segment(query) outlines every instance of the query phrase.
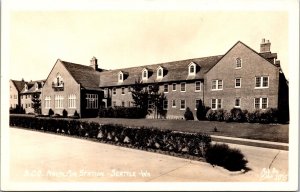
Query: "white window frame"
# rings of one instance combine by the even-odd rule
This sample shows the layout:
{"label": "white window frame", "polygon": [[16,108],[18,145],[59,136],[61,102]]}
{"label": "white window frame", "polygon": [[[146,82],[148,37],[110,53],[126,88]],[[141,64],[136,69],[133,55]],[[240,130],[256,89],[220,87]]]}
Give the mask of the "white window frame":
{"label": "white window frame", "polygon": [[[213,81],[212,79],[212,83],[211,90],[215,91],[222,90],[223,90],[223,85],[223,80],[214,79]],[[222,87],[220,88],[219,89],[219,84],[221,81],[221,85]],[[215,88],[213,87],[214,83],[215,81],[215,85],[216,87]]]}
{"label": "white window frame", "polygon": [[98,109],[98,102],[99,104],[98,99],[98,94],[86,94],[86,109]]}
{"label": "white window frame", "polygon": [[[174,83],[172,85],[172,91],[176,91],[177,89],[177,85],[178,84]],[[174,86],[175,84],[175,88],[174,90]]]}
{"label": "white window frame", "polygon": [[[157,78],[159,79],[163,78],[164,71],[162,67],[158,67],[157,72]],[[159,76],[160,71],[161,73]]]}
{"label": "white window frame", "polygon": [[[238,56],[235,60],[235,69],[239,69],[242,68],[242,59],[239,57]],[[240,60],[240,66],[238,66],[238,60]]]}
{"label": "white window frame", "polygon": [[[180,100],[180,110],[185,110],[186,108],[186,100]],[[184,108],[182,108],[182,103],[183,105],[182,101],[183,103],[184,101]]]}
{"label": "white window frame", "polygon": [[[234,108],[241,108],[241,98],[235,98],[234,103]],[[239,101],[239,105],[236,105],[236,101],[238,100]]]}
{"label": "white window frame", "polygon": [[[195,84],[195,92],[200,92],[201,90],[201,81],[196,81]],[[199,89],[197,89],[197,83],[199,83]]]}
{"label": "white window frame", "polygon": [[[265,110],[268,108],[268,103],[269,101],[267,97],[260,97],[262,98],[254,98],[254,109],[258,109]],[[263,99],[266,99],[267,104],[266,102],[266,108],[263,108],[263,101],[262,103]],[[259,108],[256,108],[256,100],[258,99],[259,102],[257,103],[259,106]]]}
{"label": "white window frame", "polygon": [[[148,80],[149,75],[148,74],[148,70],[147,69],[143,69],[142,72],[142,80]],[[143,75],[146,74],[146,77]]]}
{"label": "white window frame", "polygon": [[68,97],[68,108],[76,108],[76,95],[74,94],[70,94]]}
{"label": "white window frame", "polygon": [[176,100],[172,100],[172,108],[176,108]]}
{"label": "white window frame", "polygon": [[169,84],[164,84],[164,93],[168,93],[169,91]]}
{"label": "white window frame", "polygon": [[113,89],[112,87],[112,94],[113,96],[116,95],[117,91],[118,90],[114,87]]}
{"label": "white window frame", "polygon": [[[180,92],[186,92],[186,83],[185,82],[181,82],[180,85]],[[183,86],[184,84],[184,90],[182,90]]]}
{"label": "white window frame", "polygon": [[[124,80],[124,76],[123,72],[119,72],[118,75],[118,82],[123,82]],[[120,77],[121,77],[121,78],[120,79]]]}
{"label": "white window frame", "polygon": [[[241,78],[235,78],[235,88],[241,88],[242,80]],[[237,80],[240,80],[239,84],[241,85],[237,86]]]}
{"label": "white window frame", "polygon": [[45,96],[45,109],[50,109],[51,107],[51,96]]}
{"label": "white window frame", "polygon": [[[269,88],[269,76],[256,76],[255,79],[255,89],[260,89]],[[267,81],[268,85],[267,86],[263,86],[264,80],[263,82],[264,78],[267,78]],[[257,80],[258,78],[260,82],[259,81],[259,86],[257,86]]]}
{"label": "white window frame", "polygon": [[63,103],[64,99],[65,98],[61,95],[55,95],[55,108],[58,109],[63,109],[64,107]]}
{"label": "white window frame", "polygon": [[[222,109],[222,99],[211,99],[211,109],[213,110]],[[215,103],[215,107],[213,107],[213,103]]]}
{"label": "white window frame", "polygon": [[125,87],[122,87],[121,90],[121,94],[124,95],[125,95]]}
{"label": "white window frame", "polygon": [[163,110],[168,110],[168,100],[164,100],[163,103]]}
{"label": "white window frame", "polygon": [[[191,62],[188,67],[188,74],[191,75],[196,75],[196,64],[192,62]],[[193,72],[191,72],[192,66],[193,68]]]}

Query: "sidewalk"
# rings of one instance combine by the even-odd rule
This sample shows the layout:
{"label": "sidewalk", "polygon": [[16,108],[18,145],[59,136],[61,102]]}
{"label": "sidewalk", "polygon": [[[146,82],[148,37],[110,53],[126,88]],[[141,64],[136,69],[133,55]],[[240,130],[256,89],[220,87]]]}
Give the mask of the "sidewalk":
{"label": "sidewalk", "polygon": [[196,181],[200,182],[205,181],[285,181],[288,173],[288,151],[247,146],[232,144],[228,144],[232,147],[239,148],[249,161],[248,166],[251,170],[245,173],[235,172],[231,172],[219,167],[213,167],[209,164],[205,162],[193,161],[155,153],[126,148],[79,139],[68,137],[14,128],[10,128],[10,171],[11,175],[10,180],[14,182],[63,182],[92,181],[96,182],[111,181],[122,181],[133,182],[142,181],[146,182],[165,181],[189,182]]}

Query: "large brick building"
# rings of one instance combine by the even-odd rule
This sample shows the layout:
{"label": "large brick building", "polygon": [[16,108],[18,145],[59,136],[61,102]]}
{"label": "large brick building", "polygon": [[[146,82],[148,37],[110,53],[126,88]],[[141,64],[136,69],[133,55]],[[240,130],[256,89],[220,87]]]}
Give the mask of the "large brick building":
{"label": "large brick building", "polygon": [[[260,45],[260,51],[259,53],[239,41],[223,55],[212,56],[157,64],[112,70],[106,70],[98,69],[97,58],[92,58],[90,66],[85,66],[58,60],[48,77],[42,92],[42,112],[46,114],[50,107],[57,113],[61,113],[64,108],[72,113],[76,110],[83,116],[88,116],[97,112],[101,104],[105,107],[113,106],[120,106],[129,107],[133,106],[133,102],[131,92],[131,87],[139,79],[146,87],[158,83],[161,91],[165,94],[164,108],[167,112],[166,118],[182,118],[185,110],[188,106],[195,113],[197,105],[201,100],[205,105],[213,109],[219,109],[230,110],[233,108],[247,109],[249,111],[253,111],[257,109],[278,108],[280,110],[288,110],[288,86],[285,78],[280,66],[276,53],[272,53],[270,49],[271,43],[263,39]],[[91,114],[90,105],[93,105],[94,110]],[[71,106],[70,102],[73,98],[75,104]],[[97,101],[97,105],[91,104]]]}
{"label": "large brick building", "polygon": [[16,108],[19,106],[20,106],[21,100],[20,94],[26,82],[22,79],[21,81],[15,80],[11,80],[9,81],[10,87],[10,107],[11,109]]}

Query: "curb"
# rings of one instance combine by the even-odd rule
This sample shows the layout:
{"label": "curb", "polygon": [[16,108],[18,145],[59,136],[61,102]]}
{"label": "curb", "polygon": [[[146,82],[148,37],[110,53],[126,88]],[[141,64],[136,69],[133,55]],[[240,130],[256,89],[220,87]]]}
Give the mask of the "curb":
{"label": "curb", "polygon": [[287,143],[274,142],[258,140],[247,139],[239,138],[228,137],[211,135],[212,141],[218,142],[222,142],[236,144],[251,146],[266,148],[283,150],[289,151],[289,144]]}

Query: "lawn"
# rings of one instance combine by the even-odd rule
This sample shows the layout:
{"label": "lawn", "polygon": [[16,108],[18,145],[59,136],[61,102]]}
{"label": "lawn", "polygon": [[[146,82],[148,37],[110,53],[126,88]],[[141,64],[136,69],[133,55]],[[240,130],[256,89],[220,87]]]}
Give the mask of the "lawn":
{"label": "lawn", "polygon": [[[146,119],[137,119],[97,118],[87,118],[85,119],[80,119],[83,121],[91,121],[98,122],[102,124],[120,124],[133,127],[143,127],[141,126],[149,127],[153,127],[163,129],[168,129],[177,131],[192,132],[199,132],[211,135],[215,135],[233,137],[262,140],[288,143],[288,136],[289,124],[271,124],[233,123],[220,122],[210,121],[196,121],[174,120]],[[218,131],[214,132],[215,126]]]}

